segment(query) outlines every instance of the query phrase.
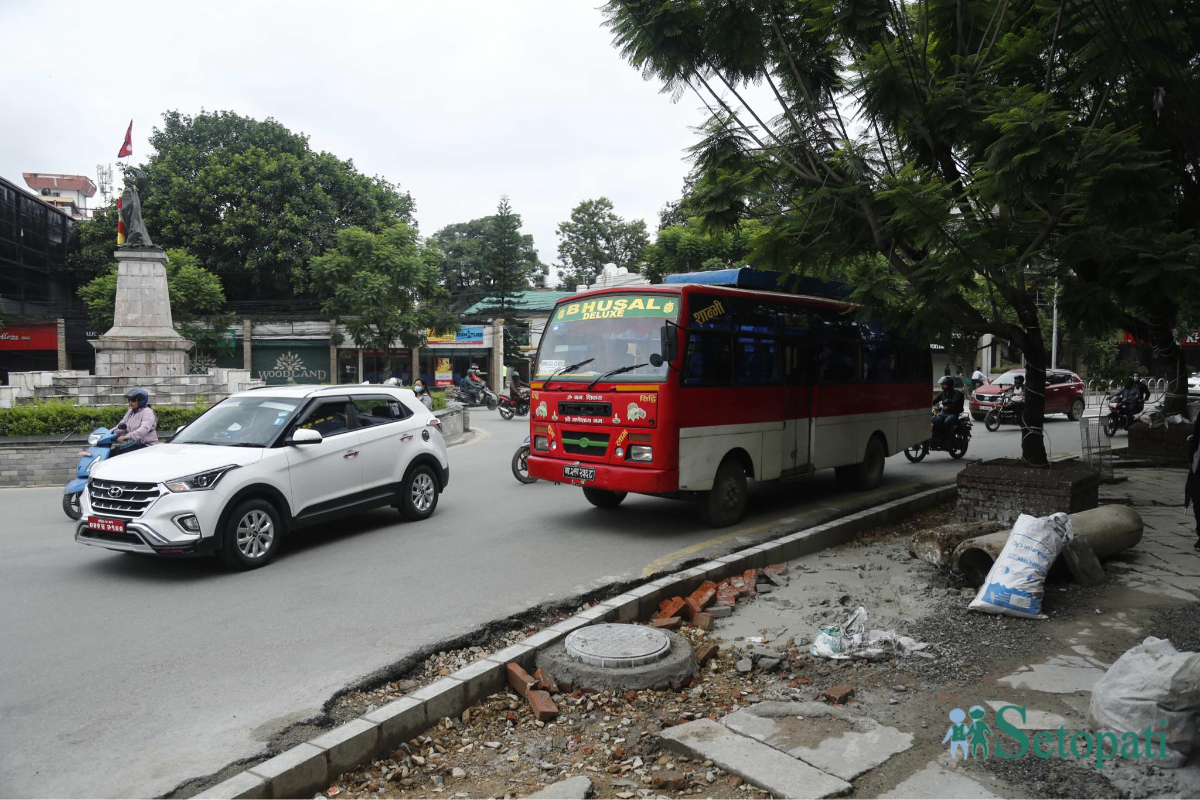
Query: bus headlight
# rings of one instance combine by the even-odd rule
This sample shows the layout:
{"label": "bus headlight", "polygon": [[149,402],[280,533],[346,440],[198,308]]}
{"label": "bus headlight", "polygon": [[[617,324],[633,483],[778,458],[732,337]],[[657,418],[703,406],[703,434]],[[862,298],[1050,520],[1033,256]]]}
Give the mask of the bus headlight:
{"label": "bus headlight", "polygon": [[630,461],[643,462],[652,462],[653,451],[651,446],[637,445],[630,445],[628,452]]}
{"label": "bus headlight", "polygon": [[546,436],[535,436],[533,442],[533,449],[540,452],[548,452],[549,448],[548,439]]}

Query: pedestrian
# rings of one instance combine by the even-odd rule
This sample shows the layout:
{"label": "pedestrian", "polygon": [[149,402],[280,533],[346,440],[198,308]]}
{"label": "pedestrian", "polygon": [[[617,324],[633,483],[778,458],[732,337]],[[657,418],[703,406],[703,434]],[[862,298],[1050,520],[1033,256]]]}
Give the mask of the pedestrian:
{"label": "pedestrian", "polygon": [[1197,412],[1192,434],[1189,438],[1188,465],[1189,470],[1185,488],[1185,510],[1191,505],[1195,516],[1197,540],[1193,547],[1200,552],[1200,413]]}
{"label": "pedestrian", "polygon": [[986,378],[982,371],[978,368],[976,368],[971,377],[972,384],[974,389],[977,389],[986,382]]}
{"label": "pedestrian", "polygon": [[432,399],[425,387],[423,379],[419,379],[414,383],[413,390],[417,398],[427,409],[432,410]]}

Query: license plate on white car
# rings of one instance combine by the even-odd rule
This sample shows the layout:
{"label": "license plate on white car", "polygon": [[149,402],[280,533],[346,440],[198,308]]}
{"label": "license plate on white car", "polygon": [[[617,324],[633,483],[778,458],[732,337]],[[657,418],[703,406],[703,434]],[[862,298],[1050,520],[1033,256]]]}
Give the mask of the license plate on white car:
{"label": "license plate on white car", "polygon": [[577,465],[566,465],[563,469],[563,475],[565,479],[581,481],[594,481],[596,476],[596,468],[584,467]]}
{"label": "license plate on white car", "polygon": [[101,518],[100,517],[88,516],[88,528],[97,531],[113,533],[126,533],[126,520]]}

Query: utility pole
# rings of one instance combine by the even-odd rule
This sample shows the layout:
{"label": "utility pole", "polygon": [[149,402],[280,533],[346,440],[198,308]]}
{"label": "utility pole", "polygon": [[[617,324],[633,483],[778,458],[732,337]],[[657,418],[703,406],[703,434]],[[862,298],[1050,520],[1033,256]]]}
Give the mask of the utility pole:
{"label": "utility pole", "polygon": [[1058,342],[1057,333],[1058,313],[1057,309],[1058,289],[1057,277],[1055,281],[1052,320],[1052,340],[1051,369],[1057,369],[1057,358]]}

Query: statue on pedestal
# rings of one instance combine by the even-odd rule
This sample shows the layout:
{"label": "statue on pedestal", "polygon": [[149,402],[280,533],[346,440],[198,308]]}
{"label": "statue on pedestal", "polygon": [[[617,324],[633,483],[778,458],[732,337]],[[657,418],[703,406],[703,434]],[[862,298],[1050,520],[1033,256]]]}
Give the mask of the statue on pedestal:
{"label": "statue on pedestal", "polygon": [[149,247],[153,246],[150,236],[146,228],[142,217],[140,199],[137,187],[138,182],[144,180],[146,175],[143,171],[135,167],[126,167],[124,171],[124,186],[120,206],[120,217],[124,226],[125,240],[121,247]]}

